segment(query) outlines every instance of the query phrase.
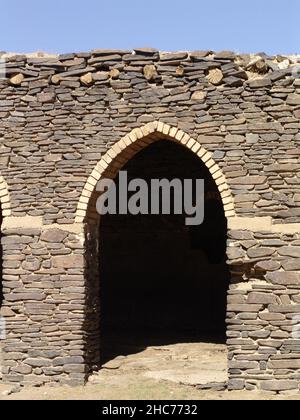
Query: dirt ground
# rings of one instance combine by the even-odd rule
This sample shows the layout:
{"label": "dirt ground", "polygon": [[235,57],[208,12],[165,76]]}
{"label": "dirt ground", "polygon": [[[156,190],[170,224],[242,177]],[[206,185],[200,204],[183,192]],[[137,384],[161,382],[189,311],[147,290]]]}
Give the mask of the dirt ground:
{"label": "dirt ground", "polygon": [[233,392],[213,390],[198,390],[196,386],[211,383],[220,384],[221,389],[226,381],[226,369],[227,361],[226,346],[218,344],[192,343],[150,347],[139,351],[132,349],[127,356],[118,356],[106,363],[101,371],[93,375],[86,386],[77,388],[59,387],[26,388],[17,393],[7,395],[13,386],[0,384],[0,400],[254,400],[258,399],[267,400],[285,399],[290,400],[296,399],[300,401],[300,394],[279,396],[271,393],[241,392]]}

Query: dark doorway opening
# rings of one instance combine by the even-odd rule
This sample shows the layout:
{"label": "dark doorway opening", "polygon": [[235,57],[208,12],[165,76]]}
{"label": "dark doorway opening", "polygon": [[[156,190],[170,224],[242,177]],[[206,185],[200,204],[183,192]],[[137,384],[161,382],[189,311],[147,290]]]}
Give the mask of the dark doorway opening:
{"label": "dark doorway opening", "polygon": [[185,223],[185,216],[172,215],[166,216],[141,215],[137,216],[106,215],[101,218],[100,235],[100,296],[101,320],[100,335],[101,365],[117,356],[132,354],[150,346],[192,342],[226,343],[226,307],[229,272],[226,261],[227,224],[219,191],[208,170],[198,157],[186,148],[169,141],[163,140],[150,145],[130,160],[123,170],[127,170],[129,179],[140,178],[148,181],[152,179],[205,179],[205,219],[203,225],[196,227],[188,227]]}

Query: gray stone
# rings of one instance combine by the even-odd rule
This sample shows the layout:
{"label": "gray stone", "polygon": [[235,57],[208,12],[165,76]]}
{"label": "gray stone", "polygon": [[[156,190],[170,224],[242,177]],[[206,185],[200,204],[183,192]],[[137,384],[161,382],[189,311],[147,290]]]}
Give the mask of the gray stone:
{"label": "gray stone", "polygon": [[255,292],[251,292],[248,296],[247,304],[265,304],[267,305],[270,304],[276,304],[277,302],[276,298],[273,294],[267,293]]}
{"label": "gray stone", "polygon": [[230,379],[228,383],[228,390],[231,391],[237,391],[244,390],[245,388],[245,380],[241,379]]}
{"label": "gray stone", "polygon": [[255,268],[259,270],[268,272],[271,271],[278,271],[281,267],[281,263],[274,261],[259,261],[255,266]]}
{"label": "gray stone", "polygon": [[300,246],[287,246],[280,248],[277,252],[282,256],[286,256],[296,258],[300,258]]}
{"label": "gray stone", "polygon": [[254,89],[265,88],[271,88],[272,84],[271,80],[268,78],[262,78],[260,79],[255,79],[248,81],[248,83],[249,87]]}
{"label": "gray stone", "polygon": [[248,256],[251,258],[263,258],[268,256],[272,256],[275,252],[275,250],[271,248],[259,247],[261,248],[252,248],[247,251]]}
{"label": "gray stone", "polygon": [[229,304],[227,310],[228,308],[228,312],[238,312],[236,313],[243,312],[250,312],[248,313],[255,312],[259,313],[258,312],[263,309],[263,305],[253,304]]}
{"label": "gray stone", "polygon": [[272,283],[276,285],[276,284],[281,285],[296,285],[294,286],[300,285],[300,273],[294,272],[281,272],[277,271],[279,272],[270,273],[266,275],[266,279]]}
{"label": "gray stone", "polygon": [[282,262],[282,266],[285,271],[300,271],[300,258],[296,259],[292,259],[286,260]]}
{"label": "gray stone", "polygon": [[56,96],[54,92],[51,92],[47,93],[39,94],[37,97],[38,101],[44,103],[50,103],[55,102]]}
{"label": "gray stone", "polygon": [[276,391],[274,392],[289,390],[296,390],[298,389],[298,385],[297,381],[287,380],[270,380],[268,381],[263,381],[261,384],[261,389],[265,391]]}
{"label": "gray stone", "polygon": [[227,253],[228,258],[232,260],[243,258],[245,255],[244,256],[244,251],[241,249],[233,247],[234,248],[228,248]]}
{"label": "gray stone", "polygon": [[295,106],[300,105],[300,95],[298,94],[290,94],[289,96],[288,94],[287,100],[287,104],[289,105],[293,105]]}
{"label": "gray stone", "polygon": [[295,305],[289,304],[291,305],[270,305],[269,307],[269,311],[272,312],[285,314],[288,313],[296,313],[294,314],[300,313],[300,305]]}
{"label": "gray stone", "polygon": [[51,243],[61,243],[68,235],[68,233],[62,230],[56,229],[51,229],[42,233],[41,237],[41,241],[43,241]]}
{"label": "gray stone", "polygon": [[246,176],[248,177],[233,179],[231,182],[232,185],[261,185],[266,183],[267,179],[267,177],[263,176]]}
{"label": "gray stone", "polygon": [[253,238],[253,233],[245,230],[246,231],[229,231],[229,235],[228,233],[229,238],[241,241],[248,240],[252,240]]}
{"label": "gray stone", "polygon": [[46,367],[51,366],[51,361],[47,360],[48,359],[34,358],[32,359],[30,358],[26,359],[24,361],[25,364],[30,366],[33,367]]}

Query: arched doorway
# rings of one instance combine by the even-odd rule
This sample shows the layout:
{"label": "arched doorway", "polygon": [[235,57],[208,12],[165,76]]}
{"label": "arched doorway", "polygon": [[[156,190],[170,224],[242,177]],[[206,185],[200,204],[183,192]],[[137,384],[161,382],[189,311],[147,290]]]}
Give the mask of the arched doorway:
{"label": "arched doorway", "polygon": [[229,274],[226,262],[226,220],[220,195],[216,185],[206,167],[197,156],[187,149],[169,141],[161,140],[146,147],[127,163],[122,170],[127,171],[128,181],[139,178],[146,180],[149,186],[152,179],[181,179],[205,179],[205,217],[203,225],[191,228],[185,224],[185,215],[107,215],[102,217],[99,231],[100,243],[100,322],[101,364],[118,356],[129,354],[150,346],[158,346],[176,343],[198,342],[225,343],[226,333],[225,321],[226,313],[226,302]]}
{"label": "arched doorway", "polygon": [[[225,323],[226,301],[229,273],[226,263],[227,218],[235,215],[232,196],[222,172],[209,153],[196,141],[181,131],[160,123],[152,123],[144,128],[135,130],[111,148],[94,169],[84,189],[78,206],[76,223],[85,222],[86,313],[84,329],[85,333],[85,360],[88,373],[116,355],[126,353],[125,347],[140,340],[145,344],[166,341],[179,342],[184,340],[224,342],[226,333]],[[105,178],[116,179],[120,169],[126,169],[131,177],[147,178],[204,178],[206,183],[205,220],[200,227],[187,228],[179,216],[160,217],[142,216],[99,216],[96,211],[96,203],[99,196],[96,186],[98,181]],[[148,331],[143,336],[140,331]],[[127,339],[122,342],[121,335]]]}

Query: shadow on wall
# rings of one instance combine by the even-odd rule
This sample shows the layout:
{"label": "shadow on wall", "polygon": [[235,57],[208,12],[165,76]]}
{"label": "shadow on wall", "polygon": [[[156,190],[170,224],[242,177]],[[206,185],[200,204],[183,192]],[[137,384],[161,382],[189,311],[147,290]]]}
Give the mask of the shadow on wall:
{"label": "shadow on wall", "polygon": [[206,188],[205,221],[202,226],[190,228],[185,225],[185,215],[157,216],[148,215],[132,216],[108,215],[101,218],[100,237],[100,260],[101,360],[102,364],[118,355],[124,355],[152,345],[163,345],[185,342],[206,342],[224,343],[226,338],[225,320],[229,272],[226,262],[227,224],[218,190],[209,172],[197,156],[183,147],[170,142],[162,141],[149,146],[133,158],[123,169],[128,171],[129,179],[141,178],[149,181],[154,178],[204,179]]}

